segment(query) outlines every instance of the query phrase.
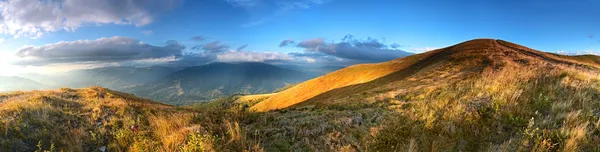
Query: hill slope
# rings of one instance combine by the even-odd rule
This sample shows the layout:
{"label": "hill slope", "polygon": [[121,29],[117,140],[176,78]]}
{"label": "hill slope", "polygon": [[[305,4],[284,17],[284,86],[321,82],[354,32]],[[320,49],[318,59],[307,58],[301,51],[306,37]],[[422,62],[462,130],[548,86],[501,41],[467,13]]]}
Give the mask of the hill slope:
{"label": "hill slope", "polygon": [[225,109],[218,109],[221,111],[209,111],[203,108],[202,112],[189,108],[175,107],[136,97],[132,95],[98,87],[91,87],[83,89],[74,89],[62,88],[58,90],[42,91],[18,92],[0,94],[0,151],[99,151],[103,149],[107,151],[239,151],[252,148],[242,146],[252,146],[257,143],[240,142],[232,143],[232,141],[239,141],[239,134],[228,135],[231,132],[243,133],[242,129],[233,127],[233,125],[238,126],[237,122],[232,122],[233,117],[222,115]]}
{"label": "hill slope", "polygon": [[180,104],[204,101],[235,94],[244,94],[267,93],[284,86],[302,81],[310,77],[306,74],[291,70],[280,68],[269,64],[246,62],[244,63],[212,63],[207,65],[192,67],[176,72],[157,82],[140,86],[126,90],[127,92],[131,92],[137,95],[172,104]]}
{"label": "hill slope", "polygon": [[541,66],[548,68],[557,68],[561,66],[573,66],[579,68],[596,70],[600,68],[599,59],[592,56],[566,56],[541,52],[512,43],[500,40],[484,39],[478,39],[469,41],[449,47],[382,63],[357,65],[353,66],[307,81],[274,96],[263,102],[251,108],[258,111],[265,111],[301,105],[315,104],[315,102],[322,104],[329,104],[333,100],[342,99],[371,90],[388,90],[394,88],[401,84],[405,87],[416,87],[420,85],[432,85],[436,82],[447,83],[463,79],[470,76],[484,74],[485,70],[499,70],[504,68],[521,67],[535,68]]}
{"label": "hill slope", "polygon": [[[290,138],[289,143],[304,142],[296,139],[308,136],[311,140],[303,145],[315,145],[315,147],[348,150],[342,145],[351,145],[354,150],[364,149],[375,151],[441,151],[445,150],[464,151],[598,151],[600,142],[600,77],[600,65],[595,62],[598,56],[566,56],[541,52],[502,40],[476,39],[445,48],[381,63],[352,66],[299,84],[282,92],[275,94],[251,107],[251,111],[258,111],[277,118],[262,126],[275,126],[282,124],[299,130],[293,131],[282,129],[278,131],[280,137],[272,137],[266,140],[279,140]],[[303,144],[294,144],[291,147],[301,147]],[[341,147],[331,148],[333,144]],[[276,132],[265,128],[264,131]],[[329,143],[322,146],[318,143]]]}
{"label": "hill slope", "polygon": [[[84,89],[63,89],[51,91],[18,92],[6,94],[0,94],[0,125],[0,151],[31,151],[39,149],[50,150],[53,146],[55,150],[76,151],[94,151],[103,146],[110,150],[129,150],[134,151],[153,148],[172,149],[182,142],[187,134],[193,131],[188,130],[197,126],[192,125],[192,112],[177,109],[171,106],[145,100],[126,94],[102,88],[95,87]],[[134,124],[140,129],[134,132],[129,128]],[[164,132],[167,128],[170,132]]]}

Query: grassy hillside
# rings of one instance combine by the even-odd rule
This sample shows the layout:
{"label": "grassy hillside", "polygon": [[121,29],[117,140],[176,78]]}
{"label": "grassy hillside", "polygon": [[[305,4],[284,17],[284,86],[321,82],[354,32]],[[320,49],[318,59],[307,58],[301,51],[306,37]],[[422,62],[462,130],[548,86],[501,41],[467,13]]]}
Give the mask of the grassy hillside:
{"label": "grassy hillside", "polygon": [[[185,107],[175,107],[144,100],[131,95],[100,88],[92,88],[75,90],[65,89],[50,91],[18,92],[0,95],[0,139],[1,151],[31,151],[39,148],[72,151],[90,151],[106,145],[110,151],[344,151],[600,151],[600,65],[596,63],[597,56],[565,56],[541,52],[501,40],[478,39],[422,54],[410,56],[383,63],[352,66],[299,84],[282,88],[273,93],[243,96],[235,95]],[[138,126],[138,132],[129,128],[134,124]]]}
{"label": "grassy hillside", "polygon": [[[64,89],[49,91],[15,92],[0,95],[0,151],[32,151],[37,150],[60,151],[97,151],[103,148],[109,151],[236,151],[244,149],[242,144],[232,143],[231,137],[227,135],[228,129],[233,124],[221,123],[226,122],[228,118],[215,118],[224,116],[198,112],[192,109],[180,108],[146,100],[131,95],[97,87],[82,89]],[[135,130],[130,127],[136,126]]]}
{"label": "grassy hillside", "polygon": [[[564,56],[541,52],[501,40],[479,39],[426,53],[377,64],[353,66],[300,84],[277,94],[250,108],[256,111],[270,111],[280,109],[302,113],[309,111],[317,111],[329,117],[339,117],[339,112],[354,113],[358,111],[382,111],[381,115],[376,113],[375,120],[370,112],[360,114],[362,121],[370,117],[375,124],[357,127],[353,130],[361,130],[360,138],[349,141],[373,141],[368,144],[362,142],[348,143],[357,149],[362,148],[380,150],[409,150],[440,151],[446,149],[470,151],[492,150],[513,151],[572,151],[576,150],[591,151],[600,151],[596,145],[600,144],[600,74],[599,65],[591,60],[595,56]],[[333,132],[348,129],[331,124]],[[358,135],[341,131],[340,136],[349,137]],[[321,139],[327,135],[321,134],[320,138],[314,137],[309,139]],[[326,143],[332,141],[317,141]]]}
{"label": "grassy hillside", "polygon": [[595,62],[598,58],[594,56],[563,56],[549,53],[545,53],[501,40],[479,39],[466,42],[445,48],[377,64],[371,64],[355,65],[299,84],[264,101],[251,108],[257,111],[265,111],[296,106],[320,104],[329,104],[341,100],[345,101],[352,96],[373,92],[380,92],[384,90],[396,90],[400,87],[411,88],[422,86],[445,84],[470,79],[474,76],[502,70],[503,69],[520,68],[526,71],[537,70],[544,68],[574,68],[578,70],[583,69],[587,71],[600,69],[600,65]]}

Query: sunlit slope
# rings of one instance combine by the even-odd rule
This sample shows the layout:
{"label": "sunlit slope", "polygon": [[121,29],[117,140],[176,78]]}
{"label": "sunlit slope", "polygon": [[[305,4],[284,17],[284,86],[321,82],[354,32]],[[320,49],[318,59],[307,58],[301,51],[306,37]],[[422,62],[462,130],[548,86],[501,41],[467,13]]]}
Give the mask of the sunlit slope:
{"label": "sunlit slope", "polygon": [[197,113],[192,111],[142,99],[128,94],[97,87],[82,89],[63,89],[48,91],[19,92],[0,94],[0,151],[29,151],[40,150],[63,151],[97,151],[103,148],[109,151],[175,151],[179,146],[183,146],[187,135],[193,132],[200,126],[193,124],[194,117]]}
{"label": "sunlit slope", "polygon": [[277,93],[271,93],[269,94],[262,94],[250,95],[246,95],[242,96],[235,100],[235,102],[243,104],[254,104],[259,101],[262,101],[269,98],[270,97],[276,94]]}
{"label": "sunlit slope", "polygon": [[263,102],[259,103],[252,108],[253,110],[262,111],[285,108],[312,98],[320,94],[334,89],[362,83],[368,82],[392,73],[411,65],[430,54],[426,53],[425,54],[415,55],[387,62],[372,64],[361,64],[348,67],[305,82],[299,84],[285,91],[279,93],[275,95]]}
{"label": "sunlit slope", "polygon": [[500,40],[486,39],[476,39],[445,48],[381,63],[357,65],[342,69],[320,77],[304,82],[294,87],[273,96],[268,99],[253,106],[251,110],[260,111],[267,111],[295,106],[316,105],[324,105],[342,102],[357,101],[366,101],[360,95],[396,90],[397,94],[411,88],[432,87],[459,81],[482,75],[486,71],[495,71],[503,68],[518,67],[530,67],[534,68],[544,66],[568,66],[583,69],[600,69],[596,56],[566,56],[542,52],[512,43]]}

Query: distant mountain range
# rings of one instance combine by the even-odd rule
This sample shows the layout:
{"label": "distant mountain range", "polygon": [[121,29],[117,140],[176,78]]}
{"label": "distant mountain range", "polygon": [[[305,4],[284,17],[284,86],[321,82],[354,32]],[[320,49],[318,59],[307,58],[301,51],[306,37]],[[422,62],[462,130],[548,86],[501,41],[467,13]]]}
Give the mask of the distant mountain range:
{"label": "distant mountain range", "polygon": [[44,89],[48,89],[53,88],[49,85],[43,84],[29,79],[20,77],[12,76],[13,77],[0,76],[0,92],[6,91],[17,90],[31,90]]}
{"label": "distant mountain range", "polygon": [[237,94],[251,94],[271,92],[282,87],[309,79],[312,76],[306,73],[282,68],[264,63],[246,62],[240,63],[212,63],[207,65],[191,67],[173,73],[160,80],[153,83],[149,83],[126,89],[123,91],[130,92],[143,97],[147,97],[155,100],[177,105],[187,103],[192,103]]}
{"label": "distant mountain range", "polygon": [[112,67],[100,68],[84,70],[78,70],[72,71],[67,73],[65,78],[68,78],[62,80],[64,84],[80,88],[95,85],[101,86],[118,90],[122,90],[126,88],[141,84],[150,83],[161,79],[174,72],[180,70],[175,68],[162,67],[158,66],[154,66],[152,67],[139,68],[133,67]]}
{"label": "distant mountain range", "polygon": [[[173,104],[179,104],[200,102],[209,100],[220,97],[236,94],[249,94],[270,92],[287,85],[293,84],[343,68],[342,66],[326,66],[315,68],[291,70],[295,68],[284,68],[264,63],[252,62],[228,63],[222,63],[218,62],[205,65],[184,68],[164,67],[160,66],[144,67],[131,67],[127,66],[117,67],[104,67],[100,68],[76,70],[70,71],[60,75],[51,76],[32,73],[23,74],[12,78],[17,80],[11,80],[10,83],[2,87],[4,91],[17,90],[26,90],[60,88],[60,87],[83,88],[91,86],[99,86],[121,91],[131,93],[158,101]],[[0,83],[9,83],[8,78],[4,78]]]}
{"label": "distant mountain range", "polygon": [[66,87],[83,88],[91,86],[101,86],[117,90],[121,90],[125,88],[141,84],[153,82],[163,78],[172,73],[181,69],[182,68],[173,68],[156,66],[139,68],[137,67],[108,67],[89,69],[76,70],[70,71],[60,75],[42,75],[33,73],[23,74],[18,77],[26,78],[54,86],[59,87]]}

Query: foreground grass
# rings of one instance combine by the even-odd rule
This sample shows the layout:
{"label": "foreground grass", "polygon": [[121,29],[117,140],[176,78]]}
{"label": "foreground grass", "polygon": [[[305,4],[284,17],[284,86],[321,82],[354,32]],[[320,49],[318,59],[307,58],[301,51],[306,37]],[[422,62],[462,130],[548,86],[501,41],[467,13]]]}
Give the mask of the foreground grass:
{"label": "foreground grass", "polygon": [[245,111],[244,107],[250,107],[236,97],[221,100],[208,104],[196,105],[196,109],[211,107],[216,111],[220,109],[236,109],[225,113],[236,116],[235,124],[242,128],[236,139],[243,143],[252,143],[267,151],[317,151],[321,150],[332,151],[507,151],[600,151],[600,81],[594,71],[586,71],[576,70],[571,67],[562,66],[557,69],[547,67],[531,69],[507,68],[503,70],[489,70],[480,75],[461,81],[429,87],[418,87],[405,91],[392,90],[362,94],[363,102],[350,102],[321,106],[317,105],[291,108],[259,113]]}
{"label": "foreground grass", "polygon": [[382,135],[376,137],[374,149],[391,149],[429,151],[440,151],[451,149],[470,151],[599,151],[600,139],[600,85],[597,78],[584,76],[577,72],[570,72],[547,70],[525,72],[508,70],[493,72],[471,81],[462,81],[437,88],[424,89],[418,93],[400,94],[388,100],[394,105],[389,108],[394,111],[384,122],[377,132]]}
{"label": "foreground grass", "polygon": [[[249,107],[266,99],[273,94],[252,96],[235,96],[186,107],[175,107],[152,102],[129,95],[96,87],[85,89],[63,89],[52,91],[19,92],[0,95],[0,146],[4,151],[32,151],[37,149],[56,151],[94,151],[104,146],[111,151],[316,151],[442,151],[452,150],[473,151],[599,151],[600,139],[600,82],[594,72],[584,72],[567,67],[563,69],[549,69],[541,68],[527,72],[517,72],[507,69],[487,72],[462,81],[427,87],[415,87],[411,90],[399,90],[376,91],[358,95],[364,101],[324,105],[304,106],[266,112],[251,112]],[[132,125],[138,126],[137,132],[131,129]]]}
{"label": "foreground grass", "polygon": [[[171,106],[153,102],[130,95],[98,87],[93,87],[85,89],[63,89],[52,91],[19,92],[0,94],[0,151],[96,151],[103,149],[110,151],[222,151],[226,148],[235,152],[245,148],[229,146],[225,147],[215,145],[224,145],[233,138],[219,131],[238,128],[232,128],[231,123],[215,123],[211,125],[202,126],[200,122],[212,122],[217,119],[207,113],[201,113],[196,110]],[[137,129],[131,129],[132,125]]]}

